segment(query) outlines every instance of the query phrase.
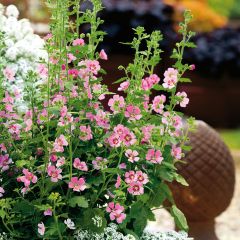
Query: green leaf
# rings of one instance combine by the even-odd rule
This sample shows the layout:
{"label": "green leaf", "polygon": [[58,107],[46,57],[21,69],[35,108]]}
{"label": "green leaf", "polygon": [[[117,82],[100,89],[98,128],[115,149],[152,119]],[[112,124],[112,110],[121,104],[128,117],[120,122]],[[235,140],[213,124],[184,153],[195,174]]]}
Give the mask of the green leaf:
{"label": "green leaf", "polygon": [[188,78],[180,78],[179,82],[187,83],[191,83],[192,81]]}
{"label": "green leaf", "polygon": [[167,90],[161,85],[157,84],[153,86],[153,89],[158,91],[165,90]]}
{"label": "green leaf", "polygon": [[149,195],[147,194],[142,194],[144,195],[139,195],[137,198],[138,200],[144,203],[147,203],[149,199]]}
{"label": "green leaf", "polygon": [[31,216],[35,214],[35,210],[34,206],[30,203],[26,201],[19,201],[21,202],[17,202],[14,206],[13,211],[15,212],[19,212],[26,217],[27,216]]}
{"label": "green leaf", "polygon": [[112,82],[115,84],[123,82],[127,79],[127,77],[123,77],[117,80],[118,81]]}
{"label": "green leaf", "polygon": [[181,175],[177,174],[176,173],[175,178],[176,181],[184,186],[189,186],[189,184],[187,182]]}
{"label": "green leaf", "polygon": [[187,221],[184,215],[180,209],[178,209],[176,205],[173,205],[171,209],[171,214],[174,218],[176,224],[178,228],[182,229],[180,230],[188,231],[189,227],[188,226]]}
{"label": "green leaf", "polygon": [[134,222],[133,226],[134,228],[134,232],[139,236],[141,236],[147,224],[147,220],[146,218],[142,216],[142,217],[137,218]]}
{"label": "green leaf", "polygon": [[75,208],[73,207],[79,206],[77,207],[88,208],[89,204],[88,206],[88,201],[84,198],[86,197],[81,196],[77,196],[75,197],[74,197],[70,199],[69,200],[69,206]]}
{"label": "green leaf", "polygon": [[26,160],[17,160],[16,162],[16,166],[17,168],[21,168],[25,166],[29,166],[30,164],[30,162]]}

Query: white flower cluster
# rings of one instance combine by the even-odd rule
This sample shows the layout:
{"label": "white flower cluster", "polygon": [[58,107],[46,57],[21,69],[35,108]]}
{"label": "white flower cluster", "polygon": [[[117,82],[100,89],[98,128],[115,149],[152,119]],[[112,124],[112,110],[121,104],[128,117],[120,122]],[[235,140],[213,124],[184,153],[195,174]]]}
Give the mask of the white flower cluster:
{"label": "white flower cluster", "polygon": [[[6,233],[2,232],[2,234],[0,231],[0,240],[12,240],[12,238],[9,238],[9,237]],[[0,11],[1,13],[1,9],[0,7]]]}
{"label": "white flower cluster", "polygon": [[[17,106],[21,107],[20,111],[24,111],[26,107],[26,103],[23,99],[24,93],[25,81],[30,71],[37,72],[38,63],[40,59],[47,60],[47,53],[44,49],[44,40],[34,33],[30,23],[27,19],[18,20],[19,12],[17,8],[13,5],[8,6],[5,10],[2,4],[0,4],[0,32],[2,36],[1,40],[3,44],[0,53],[0,75],[3,79],[3,85],[6,89],[12,93],[17,93],[19,96]],[[35,84],[39,84],[43,81],[41,79]]]}
{"label": "white flower cluster", "polygon": [[[133,235],[127,234],[129,235],[125,236],[121,233],[117,231],[119,227],[115,224],[111,224],[106,228],[105,228],[104,232],[100,234],[92,234],[85,230],[78,230],[75,234],[74,239],[79,240],[90,240],[88,239],[95,240],[136,240],[136,239]],[[139,239],[142,240],[193,240],[192,238],[188,238],[188,237],[187,233],[183,232],[178,233],[174,231],[169,231],[171,232],[157,233],[153,233],[145,232],[141,238]]]}
{"label": "white flower cluster", "polygon": [[188,238],[188,237],[187,233],[183,232],[179,232],[172,231],[168,232],[163,232],[155,233],[153,234],[148,232],[144,233],[140,240],[193,240],[192,238]]}
{"label": "white flower cluster", "polygon": [[116,224],[111,224],[106,228],[105,228],[104,232],[100,234],[95,233],[91,233],[85,230],[78,230],[75,235],[74,238],[74,239],[79,240],[90,240],[88,239],[95,240],[131,240],[135,240],[135,237],[131,235],[124,236],[123,234],[117,231],[118,228]]}

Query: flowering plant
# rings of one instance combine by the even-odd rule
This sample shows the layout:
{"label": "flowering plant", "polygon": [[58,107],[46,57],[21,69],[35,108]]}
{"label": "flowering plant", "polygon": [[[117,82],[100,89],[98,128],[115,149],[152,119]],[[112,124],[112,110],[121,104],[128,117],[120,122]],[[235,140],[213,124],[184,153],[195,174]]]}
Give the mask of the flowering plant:
{"label": "flowering plant", "polygon": [[[8,91],[2,91],[1,107],[0,166],[1,175],[0,192],[0,231],[7,232],[11,237],[19,239],[72,239],[75,229],[101,235],[111,222],[117,223],[119,232],[132,235],[136,238],[141,237],[148,220],[154,220],[152,209],[160,207],[167,200],[169,209],[179,228],[187,230],[187,224],[183,214],[176,206],[167,183],[175,180],[185,185],[186,181],[178,174],[175,164],[182,161],[184,151],[190,148],[186,145],[188,131],[193,129],[193,119],[189,118],[187,129],[183,125],[183,115],[173,109],[178,105],[185,108],[189,100],[185,92],[177,92],[177,82],[190,82],[183,76],[186,70],[192,70],[193,66],[182,63],[184,48],[192,46],[190,39],[193,33],[186,30],[192,14],[185,12],[185,20],[180,26],[179,32],[183,35],[183,40],[177,44],[172,56],[176,61],[175,65],[165,71],[163,81],[153,72],[160,59],[159,41],[163,38],[158,30],[148,35],[141,26],[135,29],[135,38],[128,45],[135,50],[135,60],[126,67],[120,65],[119,69],[124,71],[126,76],[118,80],[120,92],[124,92],[125,97],[109,92],[106,86],[101,83],[104,72],[100,65],[100,61],[106,61],[108,57],[104,50],[98,51],[97,47],[103,39],[104,32],[97,30],[102,21],[96,14],[102,9],[101,0],[92,0],[93,9],[79,12],[79,1],[47,0],[53,14],[52,33],[45,37],[48,54],[48,61],[39,65],[39,74],[47,81],[39,93],[33,87],[28,91],[29,107],[22,115],[14,110],[15,97]],[[91,32],[84,34],[79,32],[79,26],[86,23],[91,25]],[[105,110],[101,102],[105,97],[109,98],[108,103],[110,111]],[[152,88],[162,92],[151,100],[150,95]],[[33,74],[29,79],[29,85],[36,80]],[[77,15],[74,23],[71,15]],[[146,50],[142,49],[145,44]]]}
{"label": "flowering plant", "polygon": [[[8,6],[5,11],[4,6],[0,4],[0,38],[1,42],[0,59],[0,81],[5,88],[12,94],[16,96],[15,104],[18,108],[19,111],[24,112],[28,108],[28,104],[26,100],[26,96],[27,80],[29,77],[30,72],[37,73],[38,62],[43,58],[46,59],[48,53],[44,49],[44,41],[39,36],[34,34],[29,21],[25,19],[18,20],[19,13],[17,8],[13,5]],[[35,87],[43,82],[41,79],[36,79],[36,82],[34,83]]]}

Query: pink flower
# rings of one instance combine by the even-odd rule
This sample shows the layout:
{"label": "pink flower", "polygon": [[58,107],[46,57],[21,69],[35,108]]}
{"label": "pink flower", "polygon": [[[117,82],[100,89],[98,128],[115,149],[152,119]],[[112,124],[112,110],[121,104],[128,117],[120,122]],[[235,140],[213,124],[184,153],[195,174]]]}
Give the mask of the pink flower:
{"label": "pink flower", "polygon": [[57,160],[56,167],[60,167],[64,165],[65,163],[65,157],[61,157]]}
{"label": "pink flower", "polygon": [[51,34],[53,33],[49,33],[45,36],[44,37],[43,39],[47,41],[47,40],[51,39],[53,35]]}
{"label": "pink flower", "polygon": [[96,60],[86,60],[85,63],[87,70],[88,71],[95,75],[97,75],[99,71],[101,68],[99,62]]}
{"label": "pink flower", "polygon": [[121,83],[119,89],[118,87],[118,91],[124,91],[128,89],[130,85],[130,82],[128,81],[123,82]]}
{"label": "pink flower", "polygon": [[138,120],[142,118],[141,111],[139,107],[131,105],[129,105],[126,107],[125,116],[125,117],[129,119],[129,121],[133,121]]}
{"label": "pink flower", "polygon": [[182,151],[181,147],[176,147],[174,144],[172,147],[171,154],[174,158],[180,160],[182,157]]}
{"label": "pink flower", "polygon": [[72,76],[73,78],[77,78],[79,73],[80,72],[76,69],[69,69],[68,72],[68,74]]}
{"label": "pink flower", "polygon": [[104,110],[98,110],[96,115],[95,118],[96,122],[99,127],[104,127],[102,128],[108,129],[110,127],[109,120],[109,115],[108,113],[103,111]]}
{"label": "pink flower", "polygon": [[106,158],[98,157],[96,157],[96,159],[92,161],[93,167],[94,169],[98,170],[106,168],[106,166],[108,162]]}
{"label": "pink flower", "polygon": [[115,185],[116,188],[118,189],[120,187],[121,183],[121,177],[118,175],[116,184]]}
{"label": "pink flower", "polygon": [[167,69],[169,70],[165,71],[164,76],[165,77],[163,81],[164,81],[163,86],[165,88],[170,89],[174,88],[177,82],[178,78],[178,70],[177,70],[173,68],[169,68]]}
{"label": "pink flower", "polygon": [[117,135],[122,136],[127,128],[121,124],[118,124],[115,128],[114,126],[114,131]]}
{"label": "pink flower", "polygon": [[149,143],[150,139],[151,139],[152,131],[154,128],[154,126],[152,125],[147,126],[142,127],[142,130],[141,128],[143,135],[143,137],[141,141],[143,143]]}
{"label": "pink flower", "polygon": [[72,53],[68,53],[67,55],[68,59],[68,63],[70,63],[76,60],[77,59]]}
{"label": "pink flower", "polygon": [[148,81],[152,83],[154,85],[158,83],[159,83],[160,79],[156,74],[153,74],[148,77]]}
{"label": "pink flower", "polygon": [[66,106],[63,106],[60,111],[60,115],[61,117],[65,117],[67,114],[68,110]]}
{"label": "pink flower", "polygon": [[92,139],[93,137],[92,132],[90,126],[83,126],[83,125],[79,127],[80,131],[80,135],[79,138],[83,141],[87,141]]}
{"label": "pink flower", "polygon": [[83,46],[85,43],[84,39],[75,39],[73,42],[73,46]]}
{"label": "pink flower", "polygon": [[24,168],[22,171],[22,172],[24,175],[25,176],[21,176],[17,178],[18,183],[19,182],[23,182],[25,186],[25,187],[29,187],[31,183],[35,184],[36,183],[38,179],[37,180],[37,176],[36,176],[27,169]]}
{"label": "pink flower", "polygon": [[136,136],[127,128],[120,124],[119,124],[114,128],[114,132],[108,139],[108,143],[109,143],[111,147],[119,147],[121,144],[122,142],[125,146],[129,146],[135,144],[137,140],[136,141]]}
{"label": "pink flower", "polygon": [[60,60],[55,57],[50,57],[50,62],[55,65],[58,64],[59,61]]}
{"label": "pink flower", "polygon": [[105,51],[104,50],[103,48],[102,50],[101,50],[99,55],[100,59],[104,60],[108,60],[108,57]]}
{"label": "pink flower", "polygon": [[130,133],[129,129],[126,129],[123,134],[121,137],[120,135],[120,137],[123,142],[125,146],[130,146],[135,144],[137,140],[136,141],[136,137],[131,131]]}
{"label": "pink flower", "polygon": [[186,92],[179,92],[175,95],[181,98],[181,100],[177,103],[180,104],[181,107],[186,107],[187,106],[189,102],[189,98],[187,96]]}
{"label": "pink flower", "polygon": [[156,163],[161,163],[163,159],[162,154],[160,150],[156,150],[156,151],[153,149],[149,149],[146,156],[146,160],[150,161],[150,162],[154,163],[158,164]]}
{"label": "pink flower", "polygon": [[125,155],[128,159],[128,161],[133,163],[134,162],[140,161],[138,160],[141,158],[138,157],[139,153],[135,150],[128,149],[127,151],[126,149]]}
{"label": "pink flower", "polygon": [[8,154],[4,155],[0,155],[0,166],[1,172],[3,172],[9,169],[9,165],[12,163],[12,159],[10,159]]}
{"label": "pink flower", "polygon": [[62,179],[62,174],[61,176],[62,169],[56,168],[55,166],[49,165],[51,166],[48,166],[47,170],[48,174],[51,178],[51,181],[54,182],[59,182],[57,181]]}
{"label": "pink flower", "polygon": [[117,113],[122,110],[125,106],[125,101],[123,97],[118,95],[114,95],[112,99],[111,97],[108,102],[108,105],[110,108],[114,113]]}
{"label": "pink flower", "polygon": [[38,72],[41,77],[46,78],[48,75],[48,69],[45,64],[39,64],[38,67]]}
{"label": "pink flower", "polygon": [[132,182],[136,181],[136,177],[135,172],[131,170],[131,171],[125,173],[125,181],[128,185],[129,184]]}
{"label": "pink flower", "polygon": [[115,221],[119,224],[122,223],[125,219],[126,218],[126,214],[122,213],[124,212],[124,208],[125,207],[121,206],[118,202],[115,206],[114,202],[110,202],[109,204],[108,202],[108,205],[106,209],[107,212],[110,213],[110,217],[111,221],[117,220]]}
{"label": "pink flower", "polygon": [[148,77],[142,80],[142,84],[141,85],[142,89],[146,91],[151,89],[153,86],[153,85],[157,84],[160,80],[160,78],[155,74],[153,74]]}
{"label": "pink flower", "polygon": [[176,129],[180,129],[182,127],[183,123],[182,122],[182,118],[179,116],[173,116],[172,119],[172,124]]}
{"label": "pink flower", "polygon": [[67,100],[67,98],[65,96],[61,95],[61,93],[57,94],[56,94],[53,99],[52,102],[52,104],[61,103],[62,104],[66,104]]}
{"label": "pink flower", "polygon": [[7,67],[3,70],[4,77],[8,79],[10,82],[15,80],[15,74],[16,74],[11,68]]}
{"label": "pink flower", "polygon": [[145,94],[144,96],[143,94],[144,99],[143,106],[146,111],[149,111],[149,105],[150,97],[149,96]]}
{"label": "pink flower", "polygon": [[129,188],[127,189],[130,194],[135,195],[140,195],[144,194],[144,190],[143,185],[139,182],[132,182],[129,184]]}
{"label": "pink flower", "polygon": [[110,146],[114,148],[115,147],[120,147],[121,143],[121,141],[119,135],[115,133],[114,133],[108,138],[108,142]]}
{"label": "pink flower", "polygon": [[14,99],[10,96],[8,92],[6,90],[5,94],[5,98],[3,98],[2,102],[4,103],[8,103],[13,104],[14,103]]}
{"label": "pink flower", "polygon": [[80,161],[80,159],[79,158],[75,158],[74,161],[73,165],[74,167],[75,168],[82,171],[88,171],[88,168],[86,162]]}
{"label": "pink flower", "polygon": [[151,89],[153,85],[148,79],[149,78],[145,78],[144,80],[143,78],[141,85],[142,89],[146,91]]}
{"label": "pink flower", "polygon": [[45,226],[42,222],[38,224],[38,232],[42,237],[45,233]]}
{"label": "pink flower", "polygon": [[9,126],[8,129],[9,133],[13,135],[17,135],[17,137],[20,133],[21,127],[22,129],[21,125],[17,124],[13,124]]}
{"label": "pink flower", "polygon": [[54,146],[53,151],[56,152],[64,152],[64,146],[68,146],[68,143],[64,135],[60,135],[59,138],[56,139],[53,146]]}
{"label": "pink flower", "polygon": [[50,159],[52,162],[56,162],[58,158],[57,155],[53,154],[51,156],[50,154]]}
{"label": "pink flower", "polygon": [[196,66],[193,64],[189,66],[189,68],[191,71],[195,70]]}
{"label": "pink flower", "polygon": [[166,103],[166,96],[164,95],[159,95],[161,96],[156,96],[153,101],[152,109],[156,112],[160,114],[164,113],[163,112],[164,106],[165,101]]}
{"label": "pink flower", "polygon": [[53,212],[52,214],[52,210],[53,209],[49,208],[48,209],[44,211],[44,216],[52,216]]}
{"label": "pink flower", "polygon": [[0,198],[4,196],[2,195],[6,192],[5,191],[1,186],[0,189]]}
{"label": "pink flower", "polygon": [[72,177],[70,183],[69,181],[69,185],[68,185],[70,189],[73,189],[73,191],[78,191],[76,192],[84,191],[86,188],[85,182],[84,178],[79,178],[79,179],[76,177]]}
{"label": "pink flower", "polygon": [[148,175],[144,173],[141,171],[136,171],[136,176],[135,174],[136,180],[136,182],[138,182],[142,184],[147,184],[149,182]]}
{"label": "pink flower", "polygon": [[127,168],[126,163],[123,163],[119,164],[119,169],[126,169]]}
{"label": "pink flower", "polygon": [[1,144],[0,145],[0,151],[5,152],[7,152],[7,149],[4,143],[3,143]]}
{"label": "pink flower", "polygon": [[[58,126],[63,127],[61,126],[66,126],[73,122],[73,118],[71,114],[69,113],[65,113],[67,114],[63,117],[60,117],[59,119]],[[61,115],[66,114],[61,111],[60,115],[61,113]],[[74,125],[70,126],[73,127],[74,127]]]}
{"label": "pink flower", "polygon": [[25,122],[26,126],[25,131],[27,132],[31,130],[32,128],[33,123],[32,119],[27,119]]}

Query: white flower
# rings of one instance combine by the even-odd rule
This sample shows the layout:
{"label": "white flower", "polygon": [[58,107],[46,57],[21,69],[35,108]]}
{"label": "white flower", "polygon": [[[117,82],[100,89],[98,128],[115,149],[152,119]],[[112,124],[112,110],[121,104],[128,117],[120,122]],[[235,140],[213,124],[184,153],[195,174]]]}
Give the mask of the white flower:
{"label": "white flower", "polygon": [[0,15],[3,15],[4,11],[4,7],[0,2]]}
{"label": "white flower", "polygon": [[42,237],[45,233],[45,226],[43,222],[42,222],[38,224],[38,232]]}
{"label": "white flower", "polygon": [[18,53],[18,49],[14,46],[11,47],[7,50],[5,55],[7,59],[12,60],[10,61],[15,61],[17,57]]}
{"label": "white flower", "polygon": [[21,19],[19,22],[21,26],[21,30],[24,35],[30,34],[34,34],[32,33],[34,32],[28,19]]}
{"label": "white flower", "polygon": [[70,219],[69,218],[64,221],[64,222],[67,226],[68,228],[73,230],[76,229],[75,226],[74,222]]}
{"label": "white flower", "polygon": [[6,39],[4,42],[7,47],[11,47],[14,46],[14,41],[11,39]]}
{"label": "white flower", "polygon": [[6,16],[11,17],[13,17],[18,18],[19,14],[19,12],[16,6],[14,5],[9,5],[6,9]]}

